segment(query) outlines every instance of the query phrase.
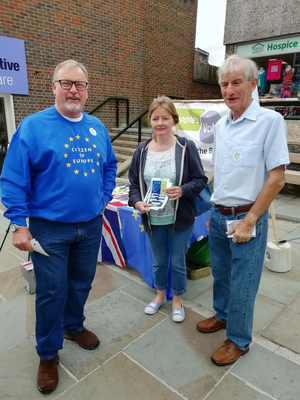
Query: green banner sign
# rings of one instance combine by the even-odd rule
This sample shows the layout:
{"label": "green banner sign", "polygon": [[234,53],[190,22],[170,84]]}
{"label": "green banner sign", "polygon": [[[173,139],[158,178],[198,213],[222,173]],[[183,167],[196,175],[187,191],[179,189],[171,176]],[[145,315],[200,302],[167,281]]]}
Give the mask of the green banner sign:
{"label": "green banner sign", "polygon": [[179,118],[178,129],[186,131],[199,131],[201,123],[200,116],[205,113],[205,109],[192,109],[194,108],[183,109],[177,108],[177,112],[179,116]]}

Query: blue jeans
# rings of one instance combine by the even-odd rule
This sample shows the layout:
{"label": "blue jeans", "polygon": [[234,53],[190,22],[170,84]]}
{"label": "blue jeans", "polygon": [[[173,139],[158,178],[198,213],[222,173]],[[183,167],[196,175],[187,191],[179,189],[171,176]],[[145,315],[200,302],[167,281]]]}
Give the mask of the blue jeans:
{"label": "blue jeans", "polygon": [[53,359],[57,354],[58,350],[63,348],[64,332],[77,333],[83,329],[84,314],[84,308],[95,274],[102,230],[103,216],[99,216],[90,221],[79,223],[63,223],[34,218],[29,219],[29,229],[32,235],[49,255],[48,257],[36,252],[31,253],[36,279],[36,329],[37,353],[42,360]]}
{"label": "blue jeans", "polygon": [[224,215],[219,212],[217,208],[213,208],[211,212],[209,227],[209,245],[211,261],[211,268],[214,279],[213,290],[213,305],[216,312],[216,318],[220,321],[226,321],[227,328],[227,337],[240,349],[245,351],[252,339],[252,330],[255,298],[258,290],[262,272],[265,250],[267,241],[268,221],[268,211],[265,211],[256,223],[256,237],[251,238],[249,242],[239,243],[234,243],[232,239],[228,239],[226,233],[227,229],[226,224],[226,220],[243,219],[247,213],[238,213],[236,216],[232,215]]}
{"label": "blue jeans", "polygon": [[171,290],[173,294],[179,296],[185,293],[186,289],[186,268],[185,257],[188,245],[193,229],[193,225],[190,227],[182,231],[173,232],[173,224],[167,225],[151,225],[152,235],[147,235],[148,240],[152,255],[152,262],[155,288],[159,290],[165,290],[168,286],[168,265],[169,255],[170,253],[171,275]]}

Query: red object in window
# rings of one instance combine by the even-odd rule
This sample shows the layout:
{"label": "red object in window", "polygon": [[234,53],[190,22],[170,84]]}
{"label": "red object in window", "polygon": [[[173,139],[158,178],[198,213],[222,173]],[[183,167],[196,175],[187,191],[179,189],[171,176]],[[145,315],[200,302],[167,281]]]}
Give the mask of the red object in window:
{"label": "red object in window", "polygon": [[272,60],[268,62],[268,66],[266,79],[269,80],[278,80],[280,77],[281,70],[282,60]]}

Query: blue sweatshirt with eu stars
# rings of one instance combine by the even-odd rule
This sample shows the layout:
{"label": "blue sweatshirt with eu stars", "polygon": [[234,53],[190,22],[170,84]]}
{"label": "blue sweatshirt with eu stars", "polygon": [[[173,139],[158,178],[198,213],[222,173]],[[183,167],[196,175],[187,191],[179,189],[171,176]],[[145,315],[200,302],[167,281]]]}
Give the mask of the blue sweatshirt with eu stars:
{"label": "blue sweatshirt with eu stars", "polygon": [[1,176],[1,201],[7,208],[4,214],[13,223],[25,226],[27,216],[54,221],[71,223],[86,222],[98,216],[104,208],[105,204],[112,199],[111,193],[115,186],[117,163],[107,130],[98,119],[83,112],[81,120],[76,122],[66,119],[53,107],[47,109],[27,117],[21,123],[12,138],[4,164]]}

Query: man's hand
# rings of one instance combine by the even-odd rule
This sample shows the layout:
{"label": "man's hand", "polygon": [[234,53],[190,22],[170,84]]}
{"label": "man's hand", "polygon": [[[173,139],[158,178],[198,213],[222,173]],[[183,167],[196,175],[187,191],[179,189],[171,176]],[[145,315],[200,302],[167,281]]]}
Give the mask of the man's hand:
{"label": "man's hand", "polygon": [[105,201],[105,205],[103,210],[100,215],[102,216],[104,214],[107,204]]}
{"label": "man's hand", "polygon": [[178,199],[182,196],[182,190],[180,186],[173,186],[171,187],[166,189],[165,192],[169,198],[170,201],[174,201]]}
{"label": "man's hand", "polygon": [[252,235],[253,228],[256,224],[256,220],[254,219],[247,218],[248,215],[237,224],[233,226],[230,230],[226,232],[227,235],[234,234],[232,240],[234,243],[238,243],[247,242],[251,239]]}
{"label": "man's hand", "polygon": [[31,234],[26,226],[19,228],[18,230],[13,233],[13,245],[20,250],[25,251],[33,252],[34,251],[30,243],[31,238],[32,240],[32,236]]}
{"label": "man's hand", "polygon": [[141,201],[139,201],[134,204],[134,208],[138,210],[142,214],[147,213],[145,212],[150,212],[152,205]]}

